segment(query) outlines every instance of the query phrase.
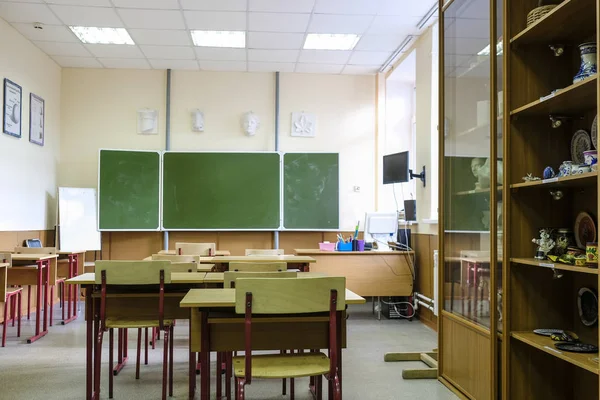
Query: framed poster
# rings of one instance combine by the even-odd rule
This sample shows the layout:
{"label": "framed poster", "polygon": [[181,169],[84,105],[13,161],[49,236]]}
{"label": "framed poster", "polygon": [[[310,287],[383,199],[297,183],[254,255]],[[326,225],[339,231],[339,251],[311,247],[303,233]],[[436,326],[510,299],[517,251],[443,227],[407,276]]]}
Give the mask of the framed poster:
{"label": "framed poster", "polygon": [[45,106],[45,101],[40,97],[30,92],[30,112],[29,121],[30,125],[29,134],[29,138],[30,142],[43,146],[44,144],[44,128]]}
{"label": "framed poster", "polygon": [[4,80],[4,105],[3,132],[12,136],[20,138],[21,136],[22,101],[22,87],[6,78]]}

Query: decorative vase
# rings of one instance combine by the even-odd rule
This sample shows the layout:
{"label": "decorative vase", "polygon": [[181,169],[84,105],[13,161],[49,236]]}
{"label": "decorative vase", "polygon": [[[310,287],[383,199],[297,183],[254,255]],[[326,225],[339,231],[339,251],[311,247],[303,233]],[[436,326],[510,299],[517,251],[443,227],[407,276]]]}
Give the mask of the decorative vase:
{"label": "decorative vase", "polygon": [[559,172],[558,177],[563,177],[571,175],[572,173],[573,166],[572,161],[563,161],[563,162],[559,167]]}
{"label": "decorative vase", "polygon": [[579,71],[573,80],[573,84],[579,82],[597,73],[597,64],[596,60],[597,46],[595,42],[587,42],[579,45],[580,55],[581,59],[581,63]]}
{"label": "decorative vase", "polygon": [[553,253],[558,256],[565,254],[567,252],[567,248],[575,243],[573,232],[571,229],[565,228],[559,228],[556,232],[554,239],[556,243]]}

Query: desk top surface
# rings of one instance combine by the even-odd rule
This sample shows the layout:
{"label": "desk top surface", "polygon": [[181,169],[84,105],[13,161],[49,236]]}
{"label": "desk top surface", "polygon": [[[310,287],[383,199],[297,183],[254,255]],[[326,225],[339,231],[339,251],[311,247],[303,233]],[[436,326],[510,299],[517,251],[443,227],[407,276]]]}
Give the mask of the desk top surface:
{"label": "desk top surface", "polygon": [[6,267],[6,268],[10,267],[10,264],[8,263],[0,263],[0,268],[2,268]]}
{"label": "desk top surface", "polygon": [[13,261],[37,261],[55,258],[58,258],[58,254],[25,254],[19,253],[21,254],[12,254],[11,257]]}
{"label": "desk top surface", "polygon": [[313,258],[308,256],[286,255],[278,256],[270,256],[255,255],[251,256],[236,256],[214,257],[212,260],[213,263],[219,263],[242,262],[276,262],[299,263],[314,263],[317,261]]}
{"label": "desk top surface", "polygon": [[[197,307],[203,308],[210,307],[221,307],[228,308],[235,307],[235,289],[191,289],[180,303],[180,307],[188,308]],[[346,288],[345,293],[346,304],[362,304],[366,302],[364,298],[347,289]]]}
{"label": "desk top surface", "polygon": [[361,255],[365,256],[386,255],[395,255],[414,254],[414,252],[398,251],[378,251],[376,250],[360,252],[356,251],[324,251],[317,249],[294,249],[294,252],[299,256],[322,255]]}
{"label": "desk top surface", "polygon": [[[171,284],[183,284],[200,283],[204,283],[206,274],[205,272],[190,273],[186,272],[177,272],[171,274]],[[66,280],[67,284],[86,285],[91,285],[95,284],[95,273],[84,273],[73,278]]]}
{"label": "desk top surface", "polygon": [[70,251],[57,251],[57,254],[62,255],[70,255],[81,254],[87,252],[84,250],[74,250]]}
{"label": "desk top surface", "polygon": [[[230,251],[226,250],[216,250],[215,255],[216,256],[231,256]],[[162,250],[157,253],[160,254],[177,255],[177,251],[175,250]]]}
{"label": "desk top surface", "polygon": [[[224,272],[210,272],[206,274],[204,283],[224,283]],[[298,272],[297,277],[300,278],[306,278],[325,277],[329,275],[319,272]]]}

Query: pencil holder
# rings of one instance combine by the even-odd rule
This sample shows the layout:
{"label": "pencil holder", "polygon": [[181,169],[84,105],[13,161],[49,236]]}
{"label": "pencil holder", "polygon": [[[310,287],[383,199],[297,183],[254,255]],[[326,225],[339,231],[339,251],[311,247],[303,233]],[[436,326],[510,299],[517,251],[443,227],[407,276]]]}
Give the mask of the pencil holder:
{"label": "pencil holder", "polygon": [[349,243],[338,242],[337,249],[339,251],[352,251],[352,244],[351,242]]}
{"label": "pencil holder", "polygon": [[365,251],[365,241],[363,240],[356,240],[357,244],[356,249],[356,251],[363,252]]}

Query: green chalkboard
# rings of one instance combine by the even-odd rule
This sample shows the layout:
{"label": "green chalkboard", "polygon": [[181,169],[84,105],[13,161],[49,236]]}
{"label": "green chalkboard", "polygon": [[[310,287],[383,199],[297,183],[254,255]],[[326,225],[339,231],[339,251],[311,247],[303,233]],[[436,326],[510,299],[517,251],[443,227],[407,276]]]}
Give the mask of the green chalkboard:
{"label": "green chalkboard", "polygon": [[160,213],[160,182],[161,160],[160,152],[152,151],[100,150],[99,161],[99,230],[157,230],[161,227],[159,221]]}
{"label": "green chalkboard", "polygon": [[163,215],[163,229],[167,230],[256,229],[277,230],[280,224],[280,155],[276,153],[221,153],[199,152],[165,152],[164,157]]}
{"label": "green chalkboard", "polygon": [[285,153],[284,158],[284,229],[339,229],[339,155],[335,153]]}

